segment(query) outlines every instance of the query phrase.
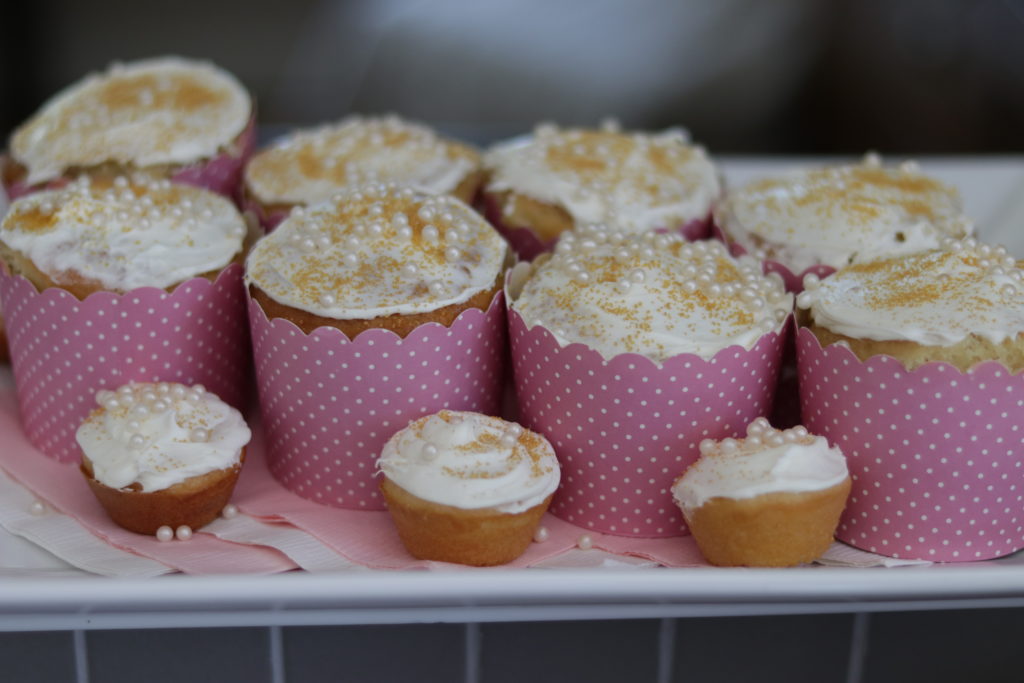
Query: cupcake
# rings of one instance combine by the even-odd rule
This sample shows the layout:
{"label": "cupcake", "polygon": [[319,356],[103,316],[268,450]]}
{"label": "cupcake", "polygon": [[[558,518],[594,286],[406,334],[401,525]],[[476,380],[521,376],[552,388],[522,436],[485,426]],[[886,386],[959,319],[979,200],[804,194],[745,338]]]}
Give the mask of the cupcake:
{"label": "cupcake", "polygon": [[289,488],[313,500],[336,506],[369,509],[383,507],[373,475],[374,458],[390,435],[413,419],[446,408],[492,413],[498,412],[505,347],[501,287],[507,256],[507,244],[482,217],[457,198],[420,194],[409,188],[377,185],[342,192],[329,202],[295,210],[279,227],[256,243],[247,260],[246,281],[251,298],[250,319],[271,471]]}
{"label": "cupcake", "polygon": [[974,229],[962,214],[962,203],[958,191],[920,172],[916,164],[907,163],[897,168],[883,167],[877,156],[867,156],[862,164],[803,169],[762,179],[728,192],[714,210],[714,221],[729,242],[765,261],[784,276],[791,290],[799,291],[800,276],[811,269],[820,276],[853,262],[935,248],[946,237],[965,237]]}
{"label": "cupcake", "polygon": [[541,436],[502,419],[471,412],[444,411],[418,419],[392,436],[384,446],[377,466],[384,475],[380,485],[401,540],[410,553],[417,558],[481,566],[503,564],[514,560],[528,548],[559,481],[559,466],[551,445]]}
{"label": "cupcake", "polygon": [[672,492],[702,553],[710,563],[722,566],[791,566],[817,559],[830,545],[850,489],[850,480],[844,456],[838,448],[830,447],[823,437],[810,435],[802,425],[786,430],[774,430],[763,417],[749,424],[745,439],[706,440],[700,443],[700,456],[673,485]]}
{"label": "cupcake", "polygon": [[449,194],[469,203],[473,203],[482,178],[478,152],[470,146],[440,137],[428,127],[392,116],[371,118],[352,116],[338,122],[311,129],[295,131],[253,156],[244,171],[244,190],[248,205],[257,212],[265,226],[272,228],[283,219],[295,205],[306,206],[327,200],[340,191],[375,182],[392,182],[428,194]]}
{"label": "cupcake", "polygon": [[1020,515],[1022,497],[1018,484],[1024,446],[1017,419],[1024,398],[1024,273],[1003,249],[968,240],[948,240],[938,249],[847,266],[825,279],[808,276],[797,302],[807,319],[797,343],[801,398],[806,426],[840,446],[849,458],[854,490],[837,535],[844,541],[875,552],[902,558],[955,561],[995,558],[1024,547]]}
{"label": "cupcake", "polygon": [[253,143],[253,102],[243,86],[230,74],[209,63],[173,57],[164,57],[111,66],[106,72],[90,75],[57,93],[10,136],[10,160],[4,170],[4,181],[13,197],[39,187],[57,185],[80,175],[116,176],[140,171],[155,179],[173,179],[205,187],[231,196],[236,190],[242,165]]}
{"label": "cupcake", "polygon": [[39,191],[16,200],[0,226],[0,257],[7,273],[0,277],[0,290],[18,394],[28,438],[44,452],[64,460],[77,459],[73,428],[87,413],[95,391],[131,381],[178,381],[204,384],[231,402],[241,402],[248,359],[241,268],[248,228],[233,204],[222,196],[194,187],[138,177],[82,177],[61,189]]}
{"label": "cupcake", "polygon": [[112,520],[124,529],[143,534],[156,534],[161,527],[176,529],[180,538],[211,522],[222,510],[230,498],[239,474],[251,433],[240,413],[200,386],[190,387],[174,383],[133,383],[111,391],[99,391],[96,397],[99,407],[93,410],[77,430],[76,437],[82,456],[81,470],[93,492]]}
{"label": "cupcake", "polygon": [[673,536],[686,531],[678,511],[666,503],[668,490],[678,472],[696,458],[701,439],[735,436],[753,419],[768,413],[792,299],[778,278],[762,275],[759,262],[747,257],[736,259],[717,241],[685,242],[678,233],[625,235],[592,228],[563,235],[553,255],[516,268],[509,286],[509,317],[516,389],[523,424],[551,439],[563,467],[563,484],[551,507],[556,516],[602,532],[638,536]]}
{"label": "cupcake", "polygon": [[551,246],[562,233],[584,224],[611,223],[631,233],[653,230],[682,231],[692,240],[706,235],[710,210],[721,190],[716,170],[702,148],[690,145],[686,133],[676,128],[660,133],[623,133],[612,125],[600,130],[560,129],[552,125],[540,125],[530,135],[497,145],[485,153],[484,164],[487,175],[483,197],[487,218],[504,233],[523,258],[530,259]]}

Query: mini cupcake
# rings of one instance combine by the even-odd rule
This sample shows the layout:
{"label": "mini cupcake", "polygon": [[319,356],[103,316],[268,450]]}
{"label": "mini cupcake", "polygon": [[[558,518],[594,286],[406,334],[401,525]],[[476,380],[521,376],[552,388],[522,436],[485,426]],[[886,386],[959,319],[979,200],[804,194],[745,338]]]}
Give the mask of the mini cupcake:
{"label": "mini cupcake", "polygon": [[798,291],[802,274],[811,270],[820,276],[853,262],[934,248],[946,237],[967,237],[974,228],[962,215],[962,203],[957,190],[919,172],[917,165],[909,162],[897,168],[882,167],[879,157],[868,155],[862,164],[805,169],[759,180],[727,193],[714,210],[715,224],[733,244],[765,261],[782,275],[792,291]]}
{"label": "mini cupcake", "polygon": [[16,200],[0,226],[0,257],[7,273],[0,279],[0,289],[22,414],[29,439],[46,453],[65,460],[77,458],[72,425],[83,418],[96,391],[130,381],[180,381],[205,384],[230,401],[240,402],[247,364],[241,267],[247,230],[243,218],[227,198],[198,188],[141,178],[91,178],[86,175],[62,189],[37,192]]}
{"label": "mini cupcake", "polygon": [[986,559],[1024,548],[1020,511],[1023,497],[1018,485],[1024,445],[1017,419],[1024,397],[1024,273],[1004,249],[966,240],[949,240],[938,249],[848,266],[822,280],[808,275],[798,302],[809,318],[797,341],[802,406],[806,425],[843,448],[849,459],[854,483],[850,503],[837,535],[848,543],[890,556],[949,561]]}
{"label": "mini cupcake", "polygon": [[504,353],[503,302],[500,290],[508,247],[490,225],[467,205],[451,196],[431,196],[392,186],[376,185],[342,192],[329,202],[296,210],[274,231],[259,240],[248,257],[246,279],[251,296],[250,318],[271,471],[287,486],[308,498],[340,507],[379,508],[383,506],[373,476],[374,457],[389,436],[412,419],[447,408],[493,413],[498,410]]}
{"label": "mini cupcake", "polygon": [[81,469],[91,489],[112,520],[124,528],[141,534],[156,534],[162,526],[177,530],[179,537],[188,535],[215,519],[229,500],[236,483],[251,433],[240,413],[200,386],[190,387],[174,383],[124,385],[115,391],[102,391],[97,394],[98,408],[92,411],[77,431],[76,437],[82,453]]}
{"label": "mini cupcake", "polygon": [[830,546],[850,489],[850,479],[844,456],[838,448],[830,447],[823,437],[810,435],[802,426],[780,431],[772,428],[764,418],[759,418],[748,426],[746,439],[705,440],[700,445],[701,457],[676,480],[672,492],[702,553],[710,563],[722,566],[791,566],[816,559]]}
{"label": "mini cupcake", "polygon": [[676,128],[660,133],[623,133],[612,125],[600,130],[560,129],[551,125],[540,125],[532,135],[501,143],[485,153],[484,164],[487,175],[484,191],[486,217],[508,238],[522,258],[530,259],[550,247],[561,234],[582,224],[611,223],[631,233],[653,230],[682,231],[690,240],[706,236],[710,210],[720,193],[720,185],[715,168],[702,148],[690,145],[686,133]]}
{"label": "mini cupcake", "polygon": [[90,75],[54,95],[37,113],[14,132],[10,140],[10,161],[4,171],[4,181],[13,197],[45,185],[58,185],[81,174],[111,176],[140,172],[157,179],[174,179],[208,188],[230,196],[236,191],[242,166],[253,145],[253,102],[243,86],[230,74],[208,63],[173,57],[163,57],[112,66],[104,73]]}
{"label": "mini cupcake", "polygon": [[504,420],[475,413],[446,410],[418,419],[386,442],[377,465],[385,475],[380,484],[402,542],[413,556],[422,559],[483,566],[508,563],[522,554],[529,545],[559,481],[559,466],[552,447],[543,437]]}
{"label": "mini cupcake", "polygon": [[350,116],[336,123],[291,133],[255,155],[245,168],[244,190],[248,206],[256,210],[266,228],[273,228],[297,205],[306,206],[327,200],[339,191],[376,182],[392,182],[429,194],[449,194],[469,203],[473,203],[482,178],[479,153],[470,146],[440,137],[428,127],[392,116],[372,118]]}
{"label": "mini cupcake", "polygon": [[777,278],[764,276],[753,258],[734,259],[719,241],[686,242],[677,233],[628,236],[593,228],[563,235],[553,255],[516,268],[509,286],[511,335],[516,388],[523,424],[552,440],[563,468],[564,483],[551,508],[555,514],[568,520],[609,534],[668,537],[685,532],[678,510],[666,504],[668,490],[677,473],[696,458],[701,439],[735,436],[754,418],[768,413],[792,299]]}

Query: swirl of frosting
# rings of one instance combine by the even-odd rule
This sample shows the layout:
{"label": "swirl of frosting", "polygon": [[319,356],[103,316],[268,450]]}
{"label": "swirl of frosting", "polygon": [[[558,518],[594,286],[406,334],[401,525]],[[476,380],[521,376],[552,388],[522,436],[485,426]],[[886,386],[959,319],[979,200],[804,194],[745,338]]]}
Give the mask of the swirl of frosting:
{"label": "swirl of frosting", "polygon": [[744,439],[705,440],[700,446],[701,456],[672,486],[673,498],[685,513],[692,512],[713,498],[743,499],[771,493],[820,491],[841,484],[848,477],[848,467],[844,456],[838,447],[830,447],[824,437],[811,435],[801,426],[781,431],[772,428],[764,418],[758,418],[748,426],[748,436]]}
{"label": "swirl of frosting", "polygon": [[209,191],[164,180],[91,178],[84,176],[61,189],[37,192],[15,200],[0,227],[0,242],[25,256],[57,285],[86,281],[99,283],[104,289],[121,292],[144,286],[167,288],[191,277],[221,269],[242,251],[247,230],[245,221],[230,201]]}
{"label": "swirl of frosting", "polygon": [[398,117],[366,118],[351,116],[336,123],[292,133],[255,155],[246,168],[245,179],[249,192],[266,204],[310,204],[326,200],[342,189],[374,182],[393,182],[429,194],[444,194],[454,191],[464,177],[479,165],[479,154],[470,147],[443,139],[426,126],[404,121]]}
{"label": "swirl of frosting", "polygon": [[851,265],[819,281],[809,276],[805,280],[805,291],[796,299],[799,307],[809,309],[815,324],[848,337],[880,341],[900,340],[933,346],[948,346],[958,343],[973,334],[997,344],[1024,331],[1024,273],[1003,247],[980,244],[972,238],[961,240],[947,239],[941,249]]}
{"label": "swirl of frosting", "polygon": [[377,467],[395,484],[424,500],[464,509],[493,508],[506,513],[518,513],[540,504],[557,489],[560,476],[559,464],[550,443],[540,435],[501,419],[470,412],[444,410],[439,413],[421,418],[396,434],[384,445]]}
{"label": "swirl of frosting", "polygon": [[123,64],[113,64],[106,73],[89,75],[53,96],[33,117],[14,132],[10,145],[11,155],[28,169],[27,183],[32,184],[58,178],[67,168],[94,166],[109,162],[141,167],[162,164],[182,164],[212,157],[245,129],[252,115],[252,102],[244,87],[230,74],[209,63],[172,57],[164,57]]}
{"label": "swirl of frosting", "polygon": [[877,158],[870,157],[862,164],[800,170],[754,182],[728,193],[715,208],[715,221],[730,238],[758,257],[776,260],[797,274],[818,264],[839,268],[849,263],[897,253],[908,253],[937,247],[945,237],[966,237],[974,228],[963,216],[961,201],[957,190],[918,172],[916,165],[909,163],[897,168],[883,168]]}
{"label": "swirl of frosting", "polygon": [[686,352],[708,358],[732,344],[750,348],[767,332],[780,329],[792,308],[792,295],[786,293],[778,276],[763,276],[759,263],[750,257],[733,258],[720,241],[685,242],[677,233],[626,235],[586,226],[562,237],[552,257],[537,267],[511,305],[529,326],[542,325],[563,345],[575,342],[586,344],[608,358],[624,352],[639,353],[657,362]]}
{"label": "swirl of frosting", "polygon": [[611,222],[630,232],[640,232],[658,228],[673,229],[691,220],[705,218],[721,190],[717,173],[702,147],[688,145],[688,137],[682,130],[672,129],[659,133],[625,133],[612,129],[599,130],[561,129],[551,125],[540,125],[529,135],[494,146],[484,155],[484,164],[490,174],[487,188],[489,192],[511,191],[559,206],[569,213],[577,224]]}
{"label": "swirl of frosting", "polygon": [[464,203],[450,196],[432,196],[393,186],[373,185],[341,192],[330,201],[307,208],[297,207],[286,220],[254,246],[247,259],[246,280],[277,302],[322,316],[342,320],[431,311],[464,301],[493,287],[504,263],[507,248],[502,238],[483,218]]}
{"label": "swirl of frosting", "polygon": [[175,383],[134,383],[120,387],[117,391],[99,391],[96,398],[100,407],[92,412],[78,429],[76,437],[84,455],[91,461],[94,478],[109,487],[119,489],[137,484],[143,492],[162,490],[196,476],[233,467],[240,462],[242,449],[250,440],[251,432],[239,412],[199,386],[191,387]]}

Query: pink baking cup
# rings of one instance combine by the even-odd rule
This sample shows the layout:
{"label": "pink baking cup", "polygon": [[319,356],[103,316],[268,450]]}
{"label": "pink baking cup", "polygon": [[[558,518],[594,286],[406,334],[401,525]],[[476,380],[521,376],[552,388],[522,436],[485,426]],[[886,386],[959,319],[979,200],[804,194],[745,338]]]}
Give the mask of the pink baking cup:
{"label": "pink baking cup", "polygon": [[[541,240],[531,228],[518,226],[509,226],[504,221],[501,207],[493,196],[483,193],[478,208],[492,225],[507,241],[521,260],[531,261],[539,255],[552,250],[557,242],[557,237],[548,241]],[[687,240],[691,241],[705,238],[708,234],[711,223],[710,217],[692,220],[677,229]],[[668,229],[660,229],[661,233]]]}
{"label": "pink baking cup", "polygon": [[262,228],[264,232],[269,233],[288,217],[290,213],[290,209],[283,209],[267,210],[264,206],[247,195],[243,192],[241,193],[240,204],[243,212],[250,213],[255,216],[259,224]]}
{"label": "pink baking cup", "polygon": [[459,315],[449,328],[434,322],[419,326],[403,339],[387,329],[366,330],[351,340],[334,327],[320,327],[308,335],[287,319],[269,319],[258,304],[250,298],[249,313],[262,418],[266,430],[268,467],[273,475],[287,488],[300,496],[329,506],[352,509],[385,509],[376,476],[376,461],[386,440],[412,420],[445,408],[497,415],[500,408],[506,347],[503,293],[497,294],[486,312],[472,308]]}
{"label": "pink baking cup", "polygon": [[[798,274],[792,272],[788,267],[781,263],[770,259],[762,259],[763,270],[766,274],[774,272],[781,276],[787,290],[797,295],[803,291],[803,277],[809,273],[813,273],[823,278],[835,272],[835,268],[825,265],[812,265]],[[730,252],[733,256],[741,256],[749,253],[742,245],[730,239],[727,235],[716,223],[711,226],[711,235],[729,246]]]}
{"label": "pink baking cup", "polygon": [[525,427],[544,434],[553,444],[562,468],[562,481],[549,511],[575,525],[614,535],[641,537],[662,537],[688,534],[684,521],[669,492],[672,483],[698,457],[700,440],[742,436],[749,421],[769,413],[787,326],[779,333],[768,333],[749,350],[737,346],[727,347],[708,360],[686,353],[658,364],[639,354],[625,353],[606,361],[598,352],[578,342],[562,347],[548,330],[540,326],[528,328],[516,310],[508,313],[515,387],[519,403],[519,420]]}
{"label": "pink baking cup", "polygon": [[861,362],[849,348],[835,344],[822,348],[814,334],[804,327],[798,331],[797,346],[804,425],[812,432],[826,437],[845,452],[854,484],[836,536],[850,545],[892,557],[950,562],[992,559],[1024,548],[1024,428],[1020,420],[1024,403],[1024,374],[1012,374],[998,362],[983,362],[965,374],[950,364],[934,361],[908,372],[898,360],[882,354]]}
{"label": "pink baking cup", "polygon": [[194,277],[170,291],[147,287],[120,294],[98,291],[81,301],[60,288],[49,288],[40,293],[27,279],[0,271],[0,292],[23,425],[30,442],[43,453],[62,462],[78,461],[80,454],[74,434],[85,417],[95,406],[95,392],[135,381],[171,381],[202,385],[236,407],[244,404],[249,354],[241,265],[232,264],[213,281]]}

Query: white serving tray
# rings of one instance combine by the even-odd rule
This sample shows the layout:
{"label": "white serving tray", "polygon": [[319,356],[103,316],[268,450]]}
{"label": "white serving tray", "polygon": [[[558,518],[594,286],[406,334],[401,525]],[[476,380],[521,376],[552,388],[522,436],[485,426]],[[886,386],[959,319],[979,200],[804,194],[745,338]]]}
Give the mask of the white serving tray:
{"label": "white serving tray", "polygon": [[[270,576],[169,576],[156,579],[105,579],[75,570],[43,550],[0,530],[0,631],[144,627],[325,624],[621,618],[835,612],[1001,606],[1024,606],[1024,553],[990,562],[883,569],[808,567],[789,569],[675,569],[616,566],[582,569],[486,570],[391,572],[362,570],[313,575],[300,572]],[[975,218],[983,240],[1004,244],[1018,258],[1024,257],[1024,157],[930,158],[922,161],[924,170],[960,188],[969,214]],[[734,158],[722,163],[728,183],[734,186],[759,175],[820,160]],[[3,372],[0,381],[10,382],[10,372]]]}

